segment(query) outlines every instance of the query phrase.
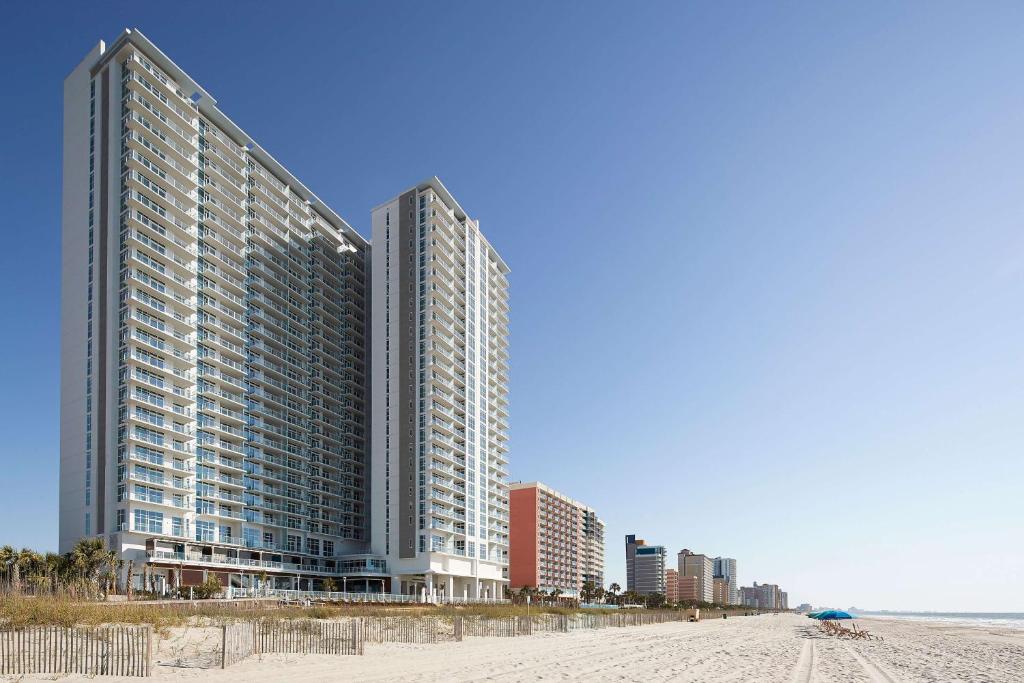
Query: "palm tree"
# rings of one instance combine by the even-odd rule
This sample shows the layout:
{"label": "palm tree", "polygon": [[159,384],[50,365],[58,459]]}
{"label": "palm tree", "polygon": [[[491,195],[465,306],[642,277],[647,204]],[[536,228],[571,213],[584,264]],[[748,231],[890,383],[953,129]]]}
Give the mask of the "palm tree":
{"label": "palm tree", "polygon": [[0,569],[3,570],[5,582],[9,590],[13,591],[17,591],[20,584],[20,579],[17,565],[18,553],[11,545],[5,545],[0,550]]}
{"label": "palm tree", "polygon": [[66,571],[66,567],[64,557],[56,553],[48,552],[45,555],[43,560],[45,567],[51,593],[55,593],[63,579],[63,575]]}
{"label": "palm tree", "polygon": [[621,590],[621,586],[617,583],[613,583],[609,585],[608,591],[611,595],[612,602],[614,603],[617,597],[617,593]]}
{"label": "palm tree", "polygon": [[118,558],[116,561],[116,568],[115,585],[116,591],[121,591],[121,578],[126,562],[123,558]]}
{"label": "palm tree", "polygon": [[83,581],[90,592],[99,590],[99,572],[106,561],[107,555],[105,544],[102,538],[83,538],[78,541],[69,554],[69,559],[73,566],[79,579]]}
{"label": "palm tree", "polygon": [[28,548],[23,548],[18,553],[14,564],[18,572],[18,577],[24,577],[27,583],[32,586],[34,592],[38,591],[39,585],[38,577],[44,572],[44,561],[42,555]]}
{"label": "palm tree", "polygon": [[11,566],[16,557],[16,552],[12,546],[5,545],[0,548],[0,574],[4,583],[9,588],[11,574]]}
{"label": "palm tree", "polygon": [[126,595],[129,602],[132,598],[134,587],[134,560],[129,559],[128,562],[126,577]]}
{"label": "palm tree", "polygon": [[520,589],[519,593],[519,597],[522,603],[525,604],[528,598],[532,599],[537,593],[537,589],[531,586],[525,586]]}
{"label": "palm tree", "polygon": [[118,565],[119,561],[117,552],[114,550],[109,550],[106,554],[104,561],[105,565],[105,592],[109,594],[116,594],[116,585],[118,573]]}

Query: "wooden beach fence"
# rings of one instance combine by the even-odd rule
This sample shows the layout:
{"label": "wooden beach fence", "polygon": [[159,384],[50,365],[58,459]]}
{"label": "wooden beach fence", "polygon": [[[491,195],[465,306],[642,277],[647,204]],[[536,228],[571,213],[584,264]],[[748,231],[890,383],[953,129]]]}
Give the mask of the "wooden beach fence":
{"label": "wooden beach fence", "polygon": [[363,635],[365,642],[376,643],[407,643],[434,644],[443,639],[447,640],[448,630],[437,617],[370,617],[363,619]]}
{"label": "wooden beach fence", "polygon": [[229,624],[222,625],[221,668],[227,668],[257,653],[257,631],[256,622],[237,622]]}
{"label": "wooden beach fence", "polygon": [[354,655],[362,655],[364,651],[363,619],[353,619],[346,621],[285,620],[263,620],[225,624],[222,629],[221,667],[226,668],[250,656],[269,653]]}
{"label": "wooden beach fence", "polygon": [[151,625],[135,626],[62,627],[48,626],[0,629],[0,676],[35,674],[81,674],[89,676],[130,676],[143,677],[151,675],[152,665],[153,630]]}

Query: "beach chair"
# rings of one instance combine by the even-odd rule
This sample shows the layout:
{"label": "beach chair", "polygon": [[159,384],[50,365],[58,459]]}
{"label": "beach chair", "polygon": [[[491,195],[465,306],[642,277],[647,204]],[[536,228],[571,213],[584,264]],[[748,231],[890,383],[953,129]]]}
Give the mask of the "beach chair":
{"label": "beach chair", "polygon": [[864,629],[857,629],[856,623],[852,623],[853,630],[852,630],[851,634],[853,638],[858,639],[871,640],[876,639],[881,640],[881,638],[876,636],[872,636],[868,630]]}

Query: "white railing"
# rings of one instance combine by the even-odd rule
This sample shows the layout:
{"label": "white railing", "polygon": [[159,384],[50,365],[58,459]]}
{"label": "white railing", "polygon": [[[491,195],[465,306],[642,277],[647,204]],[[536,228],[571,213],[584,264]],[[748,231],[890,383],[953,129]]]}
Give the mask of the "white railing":
{"label": "white railing", "polygon": [[389,593],[371,592],[336,592],[272,589],[259,589],[227,588],[226,593],[226,598],[268,597],[299,602],[312,601],[346,602],[355,603],[416,603],[420,601],[417,596],[395,595]]}
{"label": "white railing", "polygon": [[505,599],[451,597],[436,596],[433,600],[417,595],[408,595],[374,592],[333,592],[279,589],[260,589],[226,588],[226,598],[269,597],[301,602],[308,601],[383,603],[397,603],[412,604],[424,602],[436,604],[508,604],[512,601]]}

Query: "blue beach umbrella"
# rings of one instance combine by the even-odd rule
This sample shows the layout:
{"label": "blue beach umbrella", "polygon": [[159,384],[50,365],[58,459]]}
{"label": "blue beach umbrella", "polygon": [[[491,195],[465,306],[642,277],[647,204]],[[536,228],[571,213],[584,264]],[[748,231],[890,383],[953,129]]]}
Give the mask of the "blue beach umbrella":
{"label": "blue beach umbrella", "polygon": [[847,612],[838,610],[829,610],[815,614],[813,618],[821,620],[839,620],[854,619],[855,617]]}

